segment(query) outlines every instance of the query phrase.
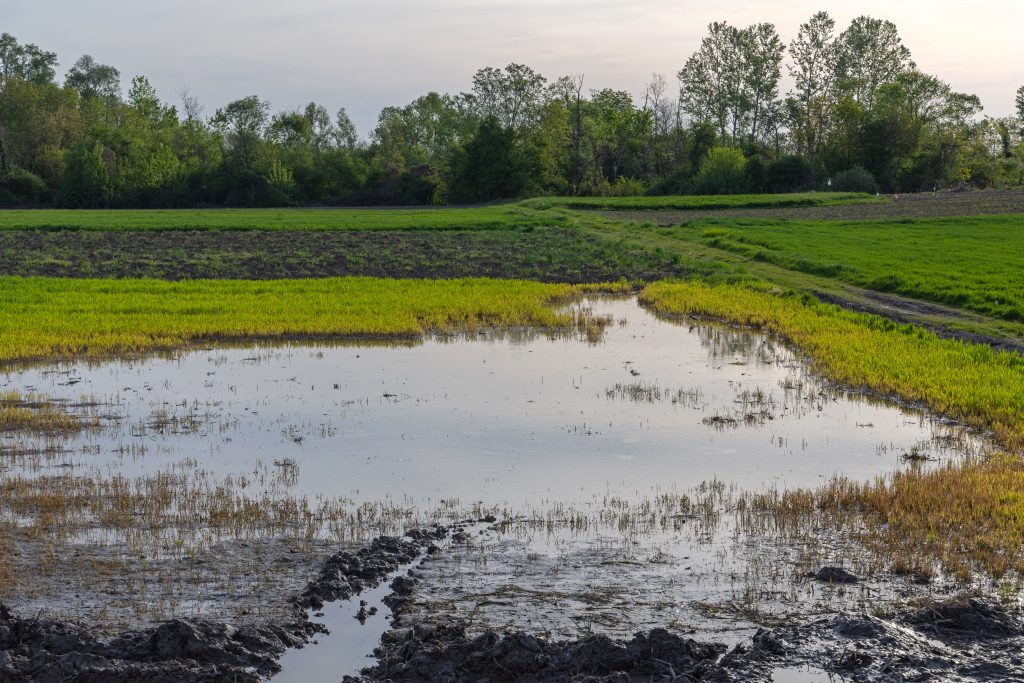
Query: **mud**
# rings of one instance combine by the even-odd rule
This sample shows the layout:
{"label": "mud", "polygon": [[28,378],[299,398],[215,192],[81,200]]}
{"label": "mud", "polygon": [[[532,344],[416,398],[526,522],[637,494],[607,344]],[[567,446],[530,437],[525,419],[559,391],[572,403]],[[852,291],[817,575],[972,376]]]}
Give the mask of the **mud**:
{"label": "mud", "polygon": [[998,604],[974,598],[959,598],[882,617],[864,613],[841,613],[756,632],[749,641],[728,649],[725,644],[687,639],[661,628],[636,634],[631,640],[614,640],[602,635],[553,642],[527,632],[486,632],[471,638],[462,624],[422,623],[393,630],[382,639],[377,665],[364,671],[361,679],[346,677],[346,681],[736,681],[775,681],[777,672],[798,670],[817,671],[841,681],[1001,681],[1024,680],[1024,662],[1020,656],[1024,633],[1020,619]]}
{"label": "mud", "polygon": [[0,681],[179,681],[187,683],[205,681],[260,681],[280,670],[278,660],[288,648],[301,647],[325,628],[309,619],[308,610],[333,600],[346,599],[380,583],[387,576],[409,562],[450,532],[443,526],[410,531],[404,538],[381,537],[355,552],[341,551],[327,558],[318,574],[301,592],[290,599],[292,609],[289,616],[270,621],[235,626],[206,619],[174,619],[149,628],[130,630],[103,639],[94,629],[74,622],[16,616],[0,603]]}

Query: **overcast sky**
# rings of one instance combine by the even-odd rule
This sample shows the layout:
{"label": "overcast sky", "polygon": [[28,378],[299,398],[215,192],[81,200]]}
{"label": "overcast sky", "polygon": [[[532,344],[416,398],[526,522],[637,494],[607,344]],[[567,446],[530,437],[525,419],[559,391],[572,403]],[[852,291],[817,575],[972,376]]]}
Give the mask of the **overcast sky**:
{"label": "overcast sky", "polygon": [[146,74],[164,100],[177,103],[177,91],[186,86],[199,97],[208,115],[227,102],[253,93],[271,101],[274,110],[296,109],[312,99],[333,110],[345,106],[365,138],[383,105],[403,105],[427,91],[456,92],[468,90],[477,68],[523,62],[551,79],[567,73],[585,74],[585,87],[625,89],[639,95],[653,72],[664,73],[675,85],[674,75],[698,45],[709,22],[722,19],[739,26],[772,21],[786,43],[815,11],[828,10],[841,31],[855,15],[865,14],[894,21],[920,69],[950,83],[955,89],[980,95],[988,115],[1010,115],[1016,89],[1024,83],[1024,0],[861,0],[857,2],[718,0],[81,0],[0,0],[0,30],[59,54],[61,74],[83,53],[119,68],[126,85],[135,74]]}

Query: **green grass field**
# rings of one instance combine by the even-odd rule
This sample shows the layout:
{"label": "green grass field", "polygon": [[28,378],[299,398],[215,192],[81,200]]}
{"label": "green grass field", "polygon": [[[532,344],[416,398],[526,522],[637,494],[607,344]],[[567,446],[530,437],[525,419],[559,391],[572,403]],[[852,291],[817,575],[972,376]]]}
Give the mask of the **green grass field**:
{"label": "green grass field", "polygon": [[404,209],[192,209],[170,210],[25,210],[0,211],[0,230],[85,230],[108,231],[192,230],[326,231],[337,230],[458,230],[477,229],[490,230],[552,223],[560,219],[556,216],[540,217],[516,204],[470,208]]}
{"label": "green grass field", "polygon": [[570,220],[565,213],[547,210],[557,208],[634,209],[690,209],[807,206],[872,201],[871,196],[849,193],[809,193],[784,195],[749,195],[670,197],[594,198],[546,198],[480,207],[456,208],[340,209],[198,209],[162,210],[0,210],[0,230],[97,230],[101,231],[146,230],[273,230],[277,231],[384,230],[489,230],[530,226],[558,226]]}
{"label": "green grass field", "polygon": [[877,291],[890,292],[950,305],[1013,321],[1024,321],[1024,215],[1005,215],[962,218],[885,221],[804,221],[749,219],[704,220],[673,229],[671,234],[793,270],[836,279]]}

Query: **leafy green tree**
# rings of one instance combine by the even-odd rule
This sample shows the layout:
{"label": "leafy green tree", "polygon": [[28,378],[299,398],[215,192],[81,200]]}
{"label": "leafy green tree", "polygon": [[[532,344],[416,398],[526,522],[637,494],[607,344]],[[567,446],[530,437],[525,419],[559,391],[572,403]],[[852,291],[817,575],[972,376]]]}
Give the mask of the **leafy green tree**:
{"label": "leafy green tree", "polygon": [[110,154],[99,141],[90,143],[84,142],[71,149],[67,155],[67,167],[61,186],[58,200],[61,205],[73,208],[99,208],[109,206],[115,195],[115,183]]}
{"label": "leafy green tree", "polygon": [[787,117],[790,123],[792,138],[798,153],[807,156],[813,165],[825,145],[825,139],[830,129],[831,105],[834,101],[834,91],[837,74],[838,47],[834,36],[835,22],[827,12],[818,12],[799,28],[798,35],[790,42],[789,51],[793,61],[788,68],[790,75],[794,80],[794,88],[787,100]]}
{"label": "leafy green tree", "polygon": [[497,68],[489,67],[477,71],[473,78],[472,100],[475,111],[481,119],[492,117],[504,128],[518,135],[525,129],[537,123],[544,101],[546,79],[529,67],[521,64],[511,63],[502,70]]}
{"label": "leafy green tree", "polygon": [[149,82],[146,77],[141,75],[133,78],[128,94],[127,103],[146,119],[157,124],[163,117],[166,111],[161,102],[154,87]]}
{"label": "leafy green tree", "polygon": [[344,108],[340,108],[336,115],[336,126],[335,133],[337,146],[345,148],[349,150],[354,150],[358,143],[358,137],[356,127]]}
{"label": "leafy green tree", "polygon": [[269,112],[269,104],[254,94],[231,102],[221,109],[217,110],[210,123],[223,135],[228,149],[238,166],[248,171],[254,170],[257,163],[262,141],[262,136],[268,124]]}
{"label": "leafy green tree", "polygon": [[456,163],[451,192],[456,201],[468,203],[518,197],[526,183],[526,173],[517,154],[515,135],[512,131],[502,126],[496,117],[488,116],[481,121],[476,134],[465,146]]}
{"label": "leafy green tree", "polygon": [[680,102],[682,109],[698,123],[713,122],[717,124],[721,140],[737,144],[744,139],[754,141],[762,136],[766,115],[777,96],[784,46],[772,24],[764,23],[741,29],[731,26],[726,22],[714,22],[708,26],[708,33],[697,52],[689,58],[678,76],[681,85]]}
{"label": "leafy green tree", "polygon": [[861,15],[852,21],[850,26],[838,38],[837,81],[841,89],[870,110],[873,104],[876,91],[880,85],[891,82],[901,73],[915,68],[909,49],[904,46],[895,25],[891,22]]}
{"label": "leafy green tree", "polygon": [[0,81],[12,78],[18,78],[35,85],[44,85],[53,83],[57,64],[57,57],[55,53],[42,50],[37,46],[33,44],[20,45],[13,35],[4,32],[0,37]]}
{"label": "leafy green tree", "polygon": [[105,100],[115,100],[120,97],[120,71],[112,66],[97,63],[90,55],[82,55],[66,74],[65,85],[74,89],[85,99],[95,98]]}

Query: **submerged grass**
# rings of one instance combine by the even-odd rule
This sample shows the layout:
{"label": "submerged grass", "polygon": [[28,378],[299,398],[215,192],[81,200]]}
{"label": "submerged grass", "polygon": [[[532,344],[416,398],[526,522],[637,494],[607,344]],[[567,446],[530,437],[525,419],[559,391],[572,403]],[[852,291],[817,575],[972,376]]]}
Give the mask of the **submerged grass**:
{"label": "submerged grass", "polygon": [[0,392],[0,432],[23,432],[42,435],[66,434],[96,426],[98,422],[95,416],[86,411],[71,412],[66,405],[54,403],[43,397],[35,396],[23,396],[17,392]]}
{"label": "submerged grass", "polygon": [[455,333],[495,327],[508,328],[530,327],[550,332],[583,332],[593,336],[606,321],[555,311],[551,306],[574,300],[587,291],[626,291],[628,285],[570,286],[511,280],[469,279],[443,281],[360,278],[268,281],[263,282],[199,280],[174,283],[150,280],[89,280],[0,278],[0,363],[139,353],[177,348],[200,341],[224,341],[265,338],[335,338],[339,339],[418,338],[428,332]]}
{"label": "submerged grass", "polygon": [[655,283],[641,292],[640,301],[662,315],[674,316],[696,314],[751,325],[783,337],[809,355],[817,372],[844,384],[926,405],[933,411],[958,418],[973,426],[993,430],[1000,441],[1013,449],[1024,447],[1024,357],[1011,353],[995,351],[991,347],[941,339],[920,328],[901,326],[878,317],[847,312],[837,307],[819,303],[811,297],[780,296],[769,291],[738,285],[709,285],[701,283]]}

